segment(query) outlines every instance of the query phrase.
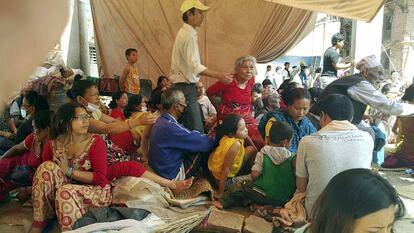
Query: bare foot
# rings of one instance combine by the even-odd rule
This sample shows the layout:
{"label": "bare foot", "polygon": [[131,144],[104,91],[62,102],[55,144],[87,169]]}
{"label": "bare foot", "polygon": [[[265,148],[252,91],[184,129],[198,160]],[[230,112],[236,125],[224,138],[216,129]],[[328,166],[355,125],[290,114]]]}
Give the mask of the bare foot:
{"label": "bare foot", "polygon": [[213,201],[213,205],[217,208],[219,209],[223,209],[223,206],[220,201]]}
{"label": "bare foot", "polygon": [[175,187],[173,190],[174,193],[177,194],[178,194],[187,189],[191,187],[192,183],[193,183],[194,177],[191,177],[191,178],[181,181],[174,181]]}
{"label": "bare foot", "polygon": [[28,190],[28,187],[22,187],[18,189],[18,191],[17,196],[16,196],[18,200],[22,203],[26,202],[30,197],[30,194]]}

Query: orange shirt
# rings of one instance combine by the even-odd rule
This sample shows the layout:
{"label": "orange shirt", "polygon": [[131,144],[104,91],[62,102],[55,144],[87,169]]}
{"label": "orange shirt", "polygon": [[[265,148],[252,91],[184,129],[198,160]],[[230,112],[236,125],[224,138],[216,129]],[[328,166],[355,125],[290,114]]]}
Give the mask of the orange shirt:
{"label": "orange shirt", "polygon": [[126,64],[125,69],[126,67],[129,71],[129,72],[124,82],[124,91],[130,94],[134,94],[136,95],[140,93],[140,89],[139,74],[138,70],[136,67],[129,65],[131,64]]}

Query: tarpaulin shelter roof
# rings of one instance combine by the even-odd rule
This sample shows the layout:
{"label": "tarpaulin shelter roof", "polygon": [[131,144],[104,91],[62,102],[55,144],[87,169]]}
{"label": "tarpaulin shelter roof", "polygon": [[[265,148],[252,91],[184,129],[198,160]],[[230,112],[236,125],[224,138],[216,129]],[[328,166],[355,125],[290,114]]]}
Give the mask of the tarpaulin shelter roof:
{"label": "tarpaulin shelter roof", "polygon": [[301,9],[304,9],[316,12],[321,12],[336,16],[352,19],[359,20],[367,21],[371,21],[375,16],[384,3],[384,0],[264,0],[271,2],[284,5]]}
{"label": "tarpaulin shelter roof", "polygon": [[[314,26],[315,15],[312,11],[324,12],[344,17],[370,20],[376,13],[382,2],[377,0],[351,0],[347,1],[331,0],[321,1],[313,0],[202,0],[202,2],[210,7],[201,27],[197,29],[202,64],[211,69],[220,71],[233,72],[235,59],[240,56],[250,54],[256,57],[258,62],[269,62],[284,54],[307,34]],[[95,31],[103,73],[108,76],[115,74],[120,74],[126,62],[124,52],[128,48],[137,48],[140,56],[137,65],[142,77],[155,81],[159,75],[169,75],[170,69],[172,48],[177,31],[183,24],[180,10],[181,0],[116,0],[91,0]]]}

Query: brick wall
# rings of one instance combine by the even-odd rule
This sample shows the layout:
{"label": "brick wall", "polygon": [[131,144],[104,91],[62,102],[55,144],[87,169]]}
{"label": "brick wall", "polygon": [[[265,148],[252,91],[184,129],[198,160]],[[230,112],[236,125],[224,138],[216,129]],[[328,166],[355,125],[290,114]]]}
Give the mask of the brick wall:
{"label": "brick wall", "polygon": [[[413,61],[414,63],[414,1],[406,1],[406,4],[402,5],[402,7],[394,4],[386,6],[389,8],[385,12],[393,11],[393,17],[391,33],[391,41],[384,41],[385,46],[390,49],[390,57],[396,69],[405,80],[411,82],[414,74]],[[390,63],[389,71],[393,71],[393,67]]]}

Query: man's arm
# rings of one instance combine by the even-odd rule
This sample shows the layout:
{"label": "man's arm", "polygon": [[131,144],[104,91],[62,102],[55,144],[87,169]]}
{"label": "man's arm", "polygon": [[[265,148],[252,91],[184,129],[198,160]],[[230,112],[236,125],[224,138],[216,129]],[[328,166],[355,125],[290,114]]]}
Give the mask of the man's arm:
{"label": "man's arm", "polygon": [[215,70],[205,69],[200,74],[202,75],[211,77],[216,79],[223,83],[227,84],[231,82],[233,79],[233,75],[228,73],[213,71]]}
{"label": "man's arm", "polygon": [[305,158],[306,154],[306,145],[307,141],[305,136],[300,142],[298,148],[296,159],[296,183],[297,189],[301,192],[305,192],[306,190],[307,185],[308,181],[308,172],[306,166]]}
{"label": "man's arm", "polygon": [[355,100],[375,108],[386,114],[393,115],[401,116],[412,115],[414,114],[414,105],[403,103],[399,103],[395,101],[389,99],[379,91],[374,88],[374,86],[367,81],[361,81],[361,82],[349,88],[347,92],[351,98]]}
{"label": "man's arm", "polygon": [[206,76],[214,78],[224,83],[230,83],[232,80],[233,75],[222,72],[219,72],[209,69],[201,64],[197,58],[196,59],[196,55],[194,51],[198,51],[198,44],[197,44],[195,39],[191,39],[187,40],[184,47],[183,48],[183,55],[185,58],[187,62],[189,67],[191,67],[192,73]]}
{"label": "man's arm", "polygon": [[306,192],[307,182],[308,184],[308,178],[306,177],[302,177],[296,176],[296,186],[298,191],[303,193]]}
{"label": "man's arm", "polygon": [[333,67],[337,70],[340,70],[347,69],[353,66],[353,62],[349,63],[342,62],[340,58],[338,53],[335,51],[329,51],[331,52],[327,54],[331,60],[332,62]]}
{"label": "man's arm", "polygon": [[354,64],[353,62],[349,63],[345,63],[340,62],[336,63],[333,63],[333,67],[334,66],[336,70],[340,70],[347,69],[353,66]]}
{"label": "man's arm", "polygon": [[213,147],[214,142],[213,139],[204,134],[202,134],[197,131],[191,131],[185,128],[177,123],[171,123],[175,126],[170,128],[171,139],[175,141],[175,147],[186,151],[193,152],[206,152],[210,151]]}

